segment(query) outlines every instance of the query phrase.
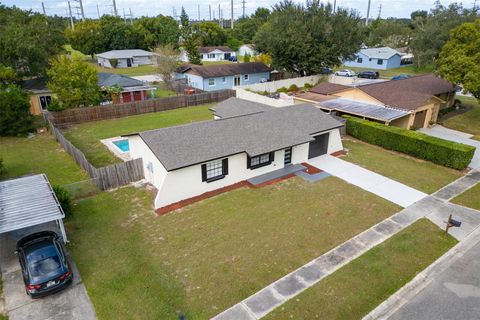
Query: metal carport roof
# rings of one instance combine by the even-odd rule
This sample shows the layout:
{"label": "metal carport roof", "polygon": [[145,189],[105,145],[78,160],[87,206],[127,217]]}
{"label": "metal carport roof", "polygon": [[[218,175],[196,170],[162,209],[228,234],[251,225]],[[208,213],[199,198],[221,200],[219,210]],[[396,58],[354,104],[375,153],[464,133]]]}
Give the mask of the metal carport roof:
{"label": "metal carport roof", "polygon": [[57,221],[63,236],[64,241],[67,241],[62,219],[65,217],[64,213],[47,178],[44,174],[38,174],[4,181],[0,181],[0,233],[8,232],[45,223],[53,221]]}
{"label": "metal carport roof", "polygon": [[322,108],[330,110],[334,110],[363,117],[370,118],[387,122],[409,115],[409,112],[407,111],[384,106],[342,98],[338,98],[336,99],[321,101],[317,104]]}

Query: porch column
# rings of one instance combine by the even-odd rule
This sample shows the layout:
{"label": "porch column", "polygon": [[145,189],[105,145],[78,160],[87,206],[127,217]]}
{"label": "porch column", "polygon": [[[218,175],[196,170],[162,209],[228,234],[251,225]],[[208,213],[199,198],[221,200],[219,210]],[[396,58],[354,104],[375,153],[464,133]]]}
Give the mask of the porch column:
{"label": "porch column", "polygon": [[60,229],[64,243],[66,244],[68,241],[66,234],[65,227],[64,229],[63,219],[59,219],[58,221],[57,219],[57,223]]}

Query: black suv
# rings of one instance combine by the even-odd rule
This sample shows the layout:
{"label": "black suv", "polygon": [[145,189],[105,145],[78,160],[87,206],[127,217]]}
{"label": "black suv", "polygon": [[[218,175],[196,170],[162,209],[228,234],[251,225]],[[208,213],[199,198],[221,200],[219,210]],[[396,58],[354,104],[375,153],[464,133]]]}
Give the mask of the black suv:
{"label": "black suv", "polygon": [[72,281],[73,275],[69,264],[67,260],[64,248],[59,237],[55,232],[47,231],[42,231],[27,236],[18,241],[16,250],[15,252],[19,259],[26,290],[26,293],[33,298],[41,297],[61,290],[68,286]]}
{"label": "black suv", "polygon": [[373,71],[363,71],[357,74],[358,79],[359,78],[376,79],[380,78],[379,77],[379,72]]}

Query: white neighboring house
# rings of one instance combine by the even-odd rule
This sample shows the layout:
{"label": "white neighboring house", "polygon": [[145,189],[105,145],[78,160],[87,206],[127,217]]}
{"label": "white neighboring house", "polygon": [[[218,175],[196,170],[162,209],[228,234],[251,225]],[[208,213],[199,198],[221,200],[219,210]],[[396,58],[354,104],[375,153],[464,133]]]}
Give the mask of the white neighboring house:
{"label": "white neighboring house", "polygon": [[240,46],[237,52],[237,55],[241,56],[245,56],[247,54],[252,57],[257,55],[258,53],[255,49],[253,44],[242,44],[244,45]]}
{"label": "white neighboring house", "polygon": [[128,50],[115,50],[109,51],[102,53],[96,55],[97,59],[98,65],[107,68],[113,68],[112,64],[112,60],[117,60],[117,65],[115,68],[119,68],[137,67],[143,65],[151,65],[156,63],[156,55],[151,52],[139,49],[132,49]]}
{"label": "white neighboring house", "polygon": [[[204,61],[220,61],[227,60],[231,57],[236,55],[235,51],[230,48],[226,46],[211,46],[209,47],[202,47],[198,48],[198,49],[202,63]],[[185,50],[182,47],[180,55],[180,60],[184,62],[189,62],[188,57]]]}
{"label": "white neighboring house", "polygon": [[216,120],[206,121],[142,132],[136,134],[128,135],[130,154],[133,159],[143,158],[145,178],[158,189],[154,205],[156,210],[199,195],[295,164],[305,162],[310,158],[343,150],[339,129],[343,125],[329,115],[310,104],[297,105],[279,108],[275,108],[249,101],[232,98],[212,107]]}

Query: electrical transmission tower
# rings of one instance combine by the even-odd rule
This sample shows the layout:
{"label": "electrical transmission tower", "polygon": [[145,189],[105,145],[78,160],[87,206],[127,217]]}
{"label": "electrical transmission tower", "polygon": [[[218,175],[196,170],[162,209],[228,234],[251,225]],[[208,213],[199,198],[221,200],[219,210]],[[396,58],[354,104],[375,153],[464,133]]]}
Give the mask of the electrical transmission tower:
{"label": "electrical transmission tower", "polygon": [[246,0],[242,0],[242,16],[244,19],[245,15],[245,8]]}
{"label": "electrical transmission tower", "polygon": [[381,17],[382,5],[380,2],[378,10],[378,14],[377,18],[380,19]]}
{"label": "electrical transmission tower", "polygon": [[113,5],[112,3],[113,7],[113,10],[114,16],[118,16],[118,13],[116,4],[116,0],[113,0]]}
{"label": "electrical transmission tower", "polygon": [[71,0],[76,3],[78,4],[72,7],[75,9],[76,9],[76,15],[80,16],[83,22],[85,20],[85,16],[84,11],[83,4],[82,0]]}
{"label": "electrical transmission tower", "polygon": [[368,25],[369,24],[370,8],[371,4],[371,0],[368,0],[367,14],[366,16],[365,25]]}
{"label": "electrical transmission tower", "polygon": [[68,8],[70,20],[70,22],[72,30],[74,29],[74,22],[72,14],[71,5],[69,0],[68,2]]}

